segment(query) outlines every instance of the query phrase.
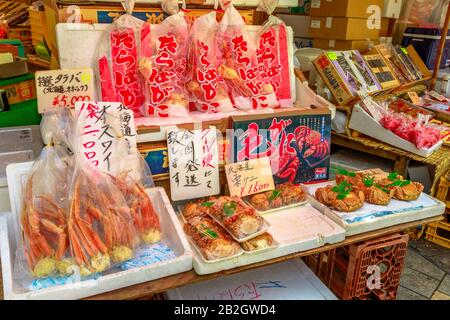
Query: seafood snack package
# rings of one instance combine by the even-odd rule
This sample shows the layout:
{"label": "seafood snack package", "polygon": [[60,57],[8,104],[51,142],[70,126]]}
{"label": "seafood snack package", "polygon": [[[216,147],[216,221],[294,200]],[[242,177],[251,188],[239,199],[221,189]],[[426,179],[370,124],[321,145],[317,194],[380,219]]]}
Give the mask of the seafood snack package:
{"label": "seafood snack package", "polygon": [[97,87],[100,94],[100,100],[107,102],[121,102],[134,113],[135,117],[142,117],[142,108],[145,104],[145,100],[143,82],[139,72],[139,59],[141,52],[142,38],[147,36],[150,31],[150,25],[136,18],[131,15],[131,6],[128,7],[127,13],[118,18],[110,25],[105,30],[100,40],[95,64],[98,75],[98,83]]}
{"label": "seafood snack package", "polygon": [[272,108],[276,108],[280,106],[273,86],[270,81],[264,80],[259,71],[259,66],[257,54],[257,45],[247,30],[243,18],[233,5],[228,3],[228,5],[223,5],[225,12],[223,17],[219,24],[216,40],[217,45],[221,52],[221,63],[218,69],[219,73],[224,79],[227,85],[235,107],[242,110],[251,110]]}
{"label": "seafood snack package", "polygon": [[149,167],[135,146],[130,146],[128,142],[123,138],[119,138],[118,145],[119,152],[115,153],[121,158],[117,162],[118,166],[112,176],[112,180],[125,199],[127,204],[130,209],[130,213],[135,229],[139,236],[140,240],[144,244],[150,244],[155,243],[161,240],[161,228],[159,218],[150,198],[145,189],[154,187],[151,171]]}
{"label": "seafood snack package", "polygon": [[223,78],[218,71],[220,54],[215,40],[218,28],[218,23],[216,19],[217,12],[213,11],[209,13],[201,16],[195,20],[191,28],[188,65],[187,82],[186,87],[190,94],[190,99],[193,103],[196,110],[207,113],[226,112],[233,111],[233,106],[228,95],[228,89]]}
{"label": "seafood snack package", "polygon": [[292,107],[294,98],[292,97],[291,86],[291,75],[289,63],[288,40],[286,25],[282,20],[272,14],[278,5],[279,0],[261,0],[256,11],[262,11],[268,14],[268,18],[257,35],[258,46],[257,51],[257,59],[262,80],[271,84],[275,91],[277,97],[280,103],[280,107]]}
{"label": "seafood snack package", "polygon": [[67,197],[69,182],[72,172],[71,166],[61,157],[57,147],[49,143],[42,151],[39,157],[33,165],[24,183],[23,198],[20,219],[17,223],[16,235],[19,245],[16,257],[14,272],[14,279],[33,290],[32,280],[37,279],[61,276],[65,276],[70,272],[68,268],[72,263],[68,240]]}
{"label": "seafood snack package", "polygon": [[162,4],[163,9],[171,15],[158,25],[153,25],[150,31],[142,31],[141,46],[141,57],[139,61],[139,71],[144,79],[144,90],[146,97],[146,103],[144,114],[150,117],[184,117],[188,116],[188,104],[189,106],[188,94],[185,88],[185,75],[187,63],[187,58],[189,42],[189,31],[187,22],[182,11],[179,11],[176,0],[164,0]]}

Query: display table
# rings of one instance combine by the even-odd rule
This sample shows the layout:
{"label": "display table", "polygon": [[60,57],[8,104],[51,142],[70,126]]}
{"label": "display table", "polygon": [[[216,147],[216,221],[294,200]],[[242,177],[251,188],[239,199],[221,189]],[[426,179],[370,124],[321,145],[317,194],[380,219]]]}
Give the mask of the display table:
{"label": "display table", "polygon": [[132,299],[140,299],[178,287],[198,282],[217,278],[226,275],[238,273],[246,270],[253,269],[288,260],[311,255],[362,241],[368,240],[395,233],[404,231],[409,228],[443,220],[442,216],[421,220],[394,226],[354,236],[348,237],[342,242],[330,245],[326,245],[316,249],[300,252],[250,265],[229,270],[202,276],[197,275],[193,270],[164,278],[139,284],[91,297],[86,299],[99,300],[109,299],[113,300]]}

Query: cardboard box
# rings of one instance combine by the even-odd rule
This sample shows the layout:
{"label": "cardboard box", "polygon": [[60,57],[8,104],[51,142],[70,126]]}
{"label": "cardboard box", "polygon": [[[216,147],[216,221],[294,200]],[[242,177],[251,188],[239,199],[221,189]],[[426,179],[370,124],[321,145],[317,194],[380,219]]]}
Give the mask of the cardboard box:
{"label": "cardboard box", "polygon": [[340,75],[329,58],[326,54],[323,54],[313,61],[313,63],[319,73],[332,93],[338,105],[344,105],[355,99],[355,98],[346,84],[342,79]]}
{"label": "cardboard box", "polygon": [[378,39],[380,30],[381,21],[373,25],[371,20],[366,19],[350,18],[320,17],[312,16],[310,22],[310,34],[312,38],[322,38],[340,40],[355,40]]}
{"label": "cardboard box", "polygon": [[311,3],[310,16],[320,16],[327,17],[327,16],[336,17],[368,18],[375,14],[374,8],[370,6],[378,6],[380,9],[380,13],[382,12],[384,4],[384,0],[312,0]]}
{"label": "cardboard box", "polygon": [[292,27],[292,28],[294,32],[294,37],[306,38],[310,38],[309,25],[310,27],[310,17],[308,16],[292,15],[277,14],[277,17],[284,21],[288,26]]}
{"label": "cardboard box", "polygon": [[379,44],[379,40],[370,40],[372,41],[364,40],[345,40],[323,39],[319,39],[315,38],[317,39],[313,39],[313,47],[322,49],[327,50],[357,50],[364,53],[370,50],[370,46]]}
{"label": "cardboard box", "polygon": [[390,18],[399,19],[402,7],[403,1],[401,0],[384,0],[384,6],[382,14],[382,17]]}
{"label": "cardboard box", "polygon": [[10,79],[0,81],[0,89],[6,90],[6,92],[9,104],[11,105],[36,98],[35,83],[34,76],[28,73],[27,75]]}

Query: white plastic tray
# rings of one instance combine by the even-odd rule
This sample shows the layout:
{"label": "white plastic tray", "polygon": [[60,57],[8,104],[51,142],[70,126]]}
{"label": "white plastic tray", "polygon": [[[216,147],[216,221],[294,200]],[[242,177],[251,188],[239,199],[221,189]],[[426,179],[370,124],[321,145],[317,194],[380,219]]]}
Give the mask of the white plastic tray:
{"label": "white plastic tray", "polygon": [[353,108],[349,124],[349,128],[362,133],[368,136],[379,140],[401,149],[405,150],[423,157],[427,157],[442,146],[443,142],[442,140],[440,141],[432,147],[427,149],[418,149],[413,143],[401,138],[389,130],[385,128],[374,119],[364,110],[359,105],[355,105]]}
{"label": "white plastic tray", "polygon": [[[279,245],[275,250],[265,250],[259,253],[251,254],[244,254],[235,258],[215,263],[204,263],[200,255],[194,252],[193,266],[197,274],[201,275],[213,273],[259,262],[287,255],[320,247],[328,243],[329,244],[340,242],[345,239],[345,230],[330,219],[310,204],[307,204],[303,206],[286,209],[265,215],[266,220],[270,223],[270,227],[268,231]],[[183,223],[180,219],[180,224]]]}
{"label": "white plastic tray", "polygon": [[[444,203],[422,192],[418,200],[412,201],[401,201],[392,199],[388,206],[381,206],[365,203],[363,207],[353,212],[346,213],[328,209],[326,206],[320,203],[312,196],[310,202],[314,202],[317,207],[322,207],[323,212],[330,218],[341,226],[346,230],[346,235],[349,236],[375,230],[395,225],[423,219],[440,215],[444,213],[445,207]],[[302,185],[313,196],[318,188],[335,183],[333,180],[328,182],[308,185]]]}
{"label": "white plastic tray", "polygon": [[5,299],[78,299],[106,292],[187,271],[192,269],[192,252],[183,231],[178,223],[178,219],[163,188],[154,188],[147,191],[160,218],[163,237],[163,242],[173,250],[176,257],[173,259],[152,264],[147,266],[139,267],[102,276],[96,280],[90,280],[33,291],[27,291],[17,283],[13,282],[13,268],[18,241],[15,235],[18,234],[11,220],[20,213],[22,188],[22,183],[33,162],[8,165],[7,170],[8,181],[10,192],[12,213],[7,215],[10,222],[7,228],[0,225],[0,245],[4,291]]}

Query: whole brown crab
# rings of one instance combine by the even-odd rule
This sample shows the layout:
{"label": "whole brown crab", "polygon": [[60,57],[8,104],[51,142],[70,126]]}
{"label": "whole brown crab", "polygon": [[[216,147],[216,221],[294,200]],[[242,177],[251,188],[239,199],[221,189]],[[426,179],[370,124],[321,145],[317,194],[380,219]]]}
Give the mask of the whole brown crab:
{"label": "whole brown crab", "polygon": [[405,201],[410,201],[417,200],[424,189],[424,187],[421,183],[412,181],[406,182],[409,180],[403,180],[404,184],[399,186],[392,186],[393,182],[390,179],[386,178],[379,181],[379,185],[388,189],[392,192],[394,198],[398,200]]}
{"label": "whole brown crab", "polygon": [[356,211],[364,205],[365,196],[363,191],[357,190],[354,191],[350,188],[347,189],[348,193],[342,196],[341,197],[342,193],[341,193],[335,189],[336,187],[330,185],[316,190],[315,195],[316,199],[320,202],[339,211],[345,212],[349,212]]}

